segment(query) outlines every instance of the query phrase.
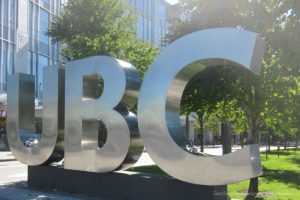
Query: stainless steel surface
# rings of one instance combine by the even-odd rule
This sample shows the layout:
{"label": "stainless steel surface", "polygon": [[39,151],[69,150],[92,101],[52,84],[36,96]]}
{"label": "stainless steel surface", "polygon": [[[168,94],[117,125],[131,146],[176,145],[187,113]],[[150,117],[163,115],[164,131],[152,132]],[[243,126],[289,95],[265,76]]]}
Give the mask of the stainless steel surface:
{"label": "stainless steel surface", "polygon": [[35,114],[35,85],[34,76],[23,74],[16,74],[8,76],[8,117],[7,124],[8,140],[10,148],[15,157],[21,162],[28,165],[34,166],[61,160],[63,156],[64,118],[64,70],[56,66],[51,66],[44,69],[44,91],[45,91],[43,99],[44,104],[43,113],[43,122],[42,135],[36,146],[32,147],[26,147],[20,137],[20,134],[22,137],[29,138],[35,135],[35,122],[34,118]]}
{"label": "stainless steel surface", "polygon": [[[96,172],[109,172],[118,169],[124,169],[134,164],[140,156],[143,150],[143,146],[137,130],[137,121],[135,116],[131,113],[127,111],[136,104],[137,99],[141,82],[140,78],[136,69],[129,63],[105,56],[96,56],[70,62],[67,66],[66,71],[66,93],[65,126],[65,168],[76,170]],[[99,137],[105,139],[98,142]],[[106,127],[99,127],[102,123]],[[104,88],[99,87],[104,83]],[[100,142],[105,144],[100,145]]]}
{"label": "stainless steel surface", "polygon": [[139,128],[143,142],[149,154],[156,164],[167,173],[175,178],[190,183],[206,185],[223,185],[238,182],[262,175],[260,156],[258,145],[252,145],[236,152],[218,157],[204,157],[191,154],[186,151],[185,139],[180,127],[179,114],[181,96],[186,85],[191,78],[206,67],[227,64],[245,67],[259,73],[262,60],[264,43],[258,38],[257,34],[243,30],[227,28],[219,28],[205,30],[193,33],[178,40],[164,49],[151,66],[147,73],[143,82],[138,104],[138,122]]}

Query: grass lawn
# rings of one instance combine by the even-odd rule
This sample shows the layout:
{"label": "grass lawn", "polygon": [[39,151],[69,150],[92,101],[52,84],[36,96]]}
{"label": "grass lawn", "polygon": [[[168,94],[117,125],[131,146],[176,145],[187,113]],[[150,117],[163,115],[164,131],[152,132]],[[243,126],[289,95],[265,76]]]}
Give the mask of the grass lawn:
{"label": "grass lawn", "polygon": [[[276,151],[271,152],[267,161],[265,157],[265,153],[261,153],[264,175],[259,178],[259,187],[260,193],[252,200],[300,200],[300,150],[298,149],[297,151],[291,150],[287,151],[283,150],[280,151],[280,156],[278,159]],[[249,181],[245,181],[237,184],[229,185],[228,189],[229,195],[231,199],[245,199],[249,184]],[[155,165],[151,166],[145,166],[132,168],[127,171],[132,171],[145,173],[160,174],[165,174],[160,168]]]}
{"label": "grass lawn", "polygon": [[[253,199],[261,200],[259,199],[272,200],[300,200],[300,151],[299,149],[295,152],[294,150],[284,151],[286,150],[281,150],[279,159],[277,155],[276,151],[271,152],[267,161],[265,157],[265,153],[261,153],[264,175],[259,178],[259,188],[260,192],[258,196]],[[233,199],[245,199],[247,190],[248,189],[249,181],[239,183],[228,186],[229,196]]]}

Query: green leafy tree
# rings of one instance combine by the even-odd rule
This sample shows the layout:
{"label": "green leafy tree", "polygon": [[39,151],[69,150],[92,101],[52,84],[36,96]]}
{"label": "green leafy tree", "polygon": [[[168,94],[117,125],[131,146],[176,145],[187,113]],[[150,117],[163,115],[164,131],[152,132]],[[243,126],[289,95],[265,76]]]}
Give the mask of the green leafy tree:
{"label": "green leafy tree", "polygon": [[[236,107],[242,106],[246,109],[250,109],[245,106],[251,106],[251,100],[257,100],[257,94],[253,91],[253,87],[257,84],[257,77],[247,70],[240,67],[233,67],[229,65],[217,66],[204,69],[189,82],[184,92],[181,104],[182,114],[188,114],[192,112],[196,112],[199,125],[199,132],[198,136],[200,141],[201,151],[203,151],[204,123],[204,114],[209,115],[215,112],[215,114],[221,122],[229,121],[233,121],[234,116],[236,116],[236,111],[241,111]],[[244,101],[237,101],[238,98]],[[198,63],[193,63],[194,65]],[[247,84],[244,82],[247,81]]]}
{"label": "green leafy tree", "polygon": [[[287,123],[282,119],[280,124],[287,126],[299,130],[296,126],[298,118],[296,111],[299,107],[291,105],[298,105],[297,100],[299,96],[298,85],[297,85],[300,75],[299,63],[300,53],[299,47],[300,43],[299,34],[300,36],[300,2],[296,0],[283,1],[281,0],[218,0],[180,0],[178,4],[174,6],[173,10],[174,18],[170,33],[166,39],[169,43],[186,34],[203,29],[218,27],[233,27],[245,29],[259,33],[262,38],[267,42],[267,50],[265,59],[263,65],[263,72],[261,77],[255,77],[251,80],[246,76],[243,77],[240,87],[236,87],[238,93],[232,91],[237,101],[237,105],[243,110],[247,124],[252,136],[252,142],[259,143],[259,131],[265,126],[276,128],[274,125],[278,126],[279,118],[283,119],[288,115],[291,122]],[[258,193],[258,179],[256,178],[250,180],[249,191],[250,196]],[[203,109],[215,104],[214,99],[209,103],[199,104]],[[192,104],[197,102],[189,100]],[[251,84],[247,83],[247,77]],[[236,81],[241,80],[238,76]],[[214,82],[209,83],[214,85]],[[224,96],[225,100],[228,97]],[[293,131],[299,133],[300,131]]]}
{"label": "green leafy tree", "polygon": [[126,4],[118,0],[72,0],[64,7],[62,12],[56,17],[55,17],[48,30],[47,34],[52,37],[54,41],[62,43],[62,55],[68,60],[73,60],[95,55],[106,55],[125,60],[130,62],[138,68],[139,72],[143,75],[148,67],[152,62],[158,51],[158,49],[146,41],[141,41],[136,39],[136,30],[135,26],[136,22],[136,17],[133,10]]}

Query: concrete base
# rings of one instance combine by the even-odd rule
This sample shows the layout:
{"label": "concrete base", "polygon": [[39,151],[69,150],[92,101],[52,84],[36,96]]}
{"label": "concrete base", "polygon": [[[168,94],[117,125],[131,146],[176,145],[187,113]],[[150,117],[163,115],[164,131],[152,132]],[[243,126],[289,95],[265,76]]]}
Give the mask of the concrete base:
{"label": "concrete base", "polygon": [[47,190],[57,190],[63,192],[68,192],[74,194],[81,194],[99,198],[116,200],[120,199],[125,200],[166,200],[170,199],[175,200],[189,199],[206,200],[215,200],[226,199],[226,187],[219,186],[221,187],[200,186],[186,183],[166,176],[149,174],[113,172],[105,174],[66,170],[62,168],[45,166],[38,166],[34,167],[28,167],[28,186],[33,188]]}

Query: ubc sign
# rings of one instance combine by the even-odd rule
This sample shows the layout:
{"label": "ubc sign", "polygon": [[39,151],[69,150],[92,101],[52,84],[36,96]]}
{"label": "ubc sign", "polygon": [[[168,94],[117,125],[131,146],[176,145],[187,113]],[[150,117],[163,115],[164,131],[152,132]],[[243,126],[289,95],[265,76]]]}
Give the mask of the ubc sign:
{"label": "ubc sign", "polygon": [[[34,131],[34,76],[22,74],[10,75],[8,83],[8,120],[7,127],[9,144],[12,152],[19,161],[30,166],[46,164],[65,159],[65,169],[105,173],[128,168],[136,162],[142,153],[144,144],[150,156],[160,168],[173,177],[189,183],[205,185],[224,185],[256,177],[262,174],[258,145],[251,145],[239,151],[218,157],[205,157],[194,155],[186,150],[185,138],[181,132],[179,117],[179,112],[181,97],[184,89],[189,80],[206,67],[228,64],[244,67],[258,73],[263,56],[263,43],[255,33],[228,28],[219,28],[200,31],[181,38],[163,50],[150,67],[142,84],[137,70],[129,63],[106,56],[96,56],[70,62],[65,69],[57,66],[48,67],[44,69],[43,121],[42,136],[37,146],[30,148],[23,145],[19,136],[23,131]],[[98,144],[98,129],[107,133],[105,144],[100,148]],[[138,114],[137,118],[129,111],[138,101]],[[100,91],[99,83],[102,79],[104,86],[103,91]]]}

